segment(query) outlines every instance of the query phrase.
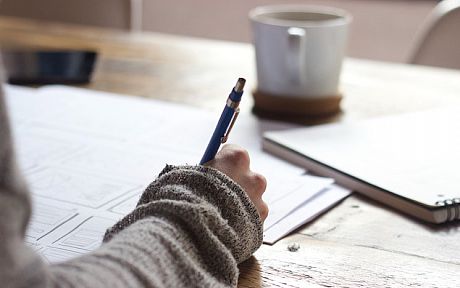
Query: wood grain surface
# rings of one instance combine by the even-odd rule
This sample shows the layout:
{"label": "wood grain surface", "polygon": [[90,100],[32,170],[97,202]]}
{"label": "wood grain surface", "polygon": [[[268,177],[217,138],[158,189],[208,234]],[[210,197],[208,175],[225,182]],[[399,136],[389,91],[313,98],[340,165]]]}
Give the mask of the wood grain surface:
{"label": "wood grain surface", "polygon": [[[435,226],[417,221],[361,196],[354,194],[314,221],[272,246],[263,245],[253,257],[241,265],[240,287],[460,287],[460,226],[459,222]],[[100,55],[92,83],[84,86],[92,89],[119,93],[183,103],[212,110],[221,109],[223,95],[227,94],[238,77],[246,77],[250,89],[256,89],[253,48],[247,44],[205,40],[150,33],[137,34],[79,26],[61,25],[2,17],[0,21],[0,42],[3,47],[39,48],[92,49],[99,51]],[[341,85],[344,97],[341,115],[326,119],[320,119],[317,123],[352,120],[460,104],[460,71],[353,59],[347,59],[344,64]],[[242,106],[247,113],[252,107],[252,97],[246,97]],[[294,242],[301,244],[298,252],[288,252],[287,245]]]}

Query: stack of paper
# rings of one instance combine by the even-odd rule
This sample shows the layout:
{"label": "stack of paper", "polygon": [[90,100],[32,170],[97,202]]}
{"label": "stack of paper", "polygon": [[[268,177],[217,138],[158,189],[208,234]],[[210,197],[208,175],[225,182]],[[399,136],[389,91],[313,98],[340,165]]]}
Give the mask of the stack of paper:
{"label": "stack of paper", "polygon": [[[165,164],[193,164],[198,163],[220,114],[175,104],[60,86],[51,86],[35,89],[6,86],[7,100],[13,125],[20,164],[33,194],[33,215],[27,233],[26,241],[51,262],[61,261],[95,249],[100,243],[105,230],[134,208],[144,188],[154,180]],[[264,198],[271,210],[264,227],[264,242],[273,243],[302,224],[310,220],[348,195],[349,191],[333,185],[331,179],[304,175],[304,170],[262,152],[260,147],[261,135],[265,130],[283,128],[280,123],[262,122],[249,114],[240,116],[229,140],[246,148],[251,156],[251,168],[268,178],[268,186]]]}

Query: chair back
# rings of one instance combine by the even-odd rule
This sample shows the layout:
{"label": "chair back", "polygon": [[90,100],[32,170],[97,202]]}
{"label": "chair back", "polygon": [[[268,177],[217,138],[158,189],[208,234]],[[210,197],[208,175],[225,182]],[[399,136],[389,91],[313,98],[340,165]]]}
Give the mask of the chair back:
{"label": "chair back", "polygon": [[414,49],[409,62],[414,64],[443,67],[447,68],[460,69],[460,0],[444,0],[438,4],[427,18],[417,37]]}

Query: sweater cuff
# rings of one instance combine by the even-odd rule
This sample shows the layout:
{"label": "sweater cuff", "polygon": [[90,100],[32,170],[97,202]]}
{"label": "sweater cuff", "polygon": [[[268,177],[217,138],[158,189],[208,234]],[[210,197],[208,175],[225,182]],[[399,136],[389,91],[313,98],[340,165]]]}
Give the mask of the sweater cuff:
{"label": "sweater cuff", "polygon": [[[203,227],[188,227],[193,233],[202,233],[201,229],[205,227],[229,249],[234,257],[236,262],[240,263],[248,258],[261,246],[263,238],[263,224],[255,206],[242,188],[228,176],[214,168],[203,166],[177,166],[167,165],[151,185],[146,190],[141,197],[136,209],[113,227],[107,231],[103,241],[108,241],[118,232],[135,222],[148,216],[166,218],[175,225],[179,225],[185,221],[190,225]],[[171,211],[166,207],[174,207],[175,210]]]}

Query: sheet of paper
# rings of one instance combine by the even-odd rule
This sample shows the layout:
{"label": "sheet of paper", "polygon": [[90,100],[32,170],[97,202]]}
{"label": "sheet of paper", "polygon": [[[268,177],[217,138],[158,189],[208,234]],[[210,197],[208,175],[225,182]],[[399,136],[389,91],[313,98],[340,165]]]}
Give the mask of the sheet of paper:
{"label": "sheet of paper", "polygon": [[[26,234],[26,242],[50,262],[62,261],[88,252],[99,246],[106,229],[134,208],[144,188],[153,181],[166,164],[196,164],[200,159],[219,116],[219,112],[212,112],[170,103],[60,86],[48,86],[38,89],[6,86],[7,100],[11,116],[20,165],[32,191],[34,207],[32,219]],[[304,170],[274,157],[261,151],[260,135],[266,130],[283,129],[287,124],[259,120],[251,115],[241,115],[230,136],[230,142],[237,143],[247,149],[251,156],[251,168],[267,177],[268,185],[264,198],[272,209],[265,225],[265,230],[271,231],[283,223],[283,219],[332,183],[331,179],[303,175]]]}
{"label": "sheet of paper", "polygon": [[300,206],[319,192],[326,188],[333,183],[333,180],[329,178],[323,178],[306,175],[305,176],[297,177],[272,178],[270,182],[267,186],[267,190],[263,197],[264,201],[266,201],[270,208],[270,211],[268,216],[264,223],[264,231],[275,225],[292,211]]}
{"label": "sheet of paper", "polygon": [[311,221],[325,211],[349,195],[352,191],[334,184],[330,186],[306,201],[295,210],[291,212],[277,223],[278,224],[272,226],[268,229],[264,230],[264,242],[270,244],[274,243],[283,237],[306,223]]}

